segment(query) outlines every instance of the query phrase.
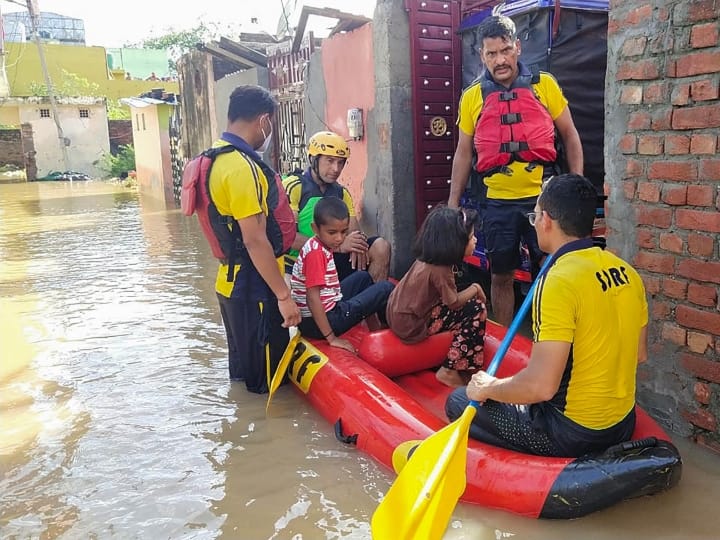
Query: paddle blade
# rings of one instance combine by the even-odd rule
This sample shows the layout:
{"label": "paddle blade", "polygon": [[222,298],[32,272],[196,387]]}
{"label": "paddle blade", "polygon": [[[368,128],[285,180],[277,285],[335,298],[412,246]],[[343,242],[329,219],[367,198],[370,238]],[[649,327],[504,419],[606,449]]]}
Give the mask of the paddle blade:
{"label": "paddle blade", "polygon": [[456,504],[466,487],[466,470],[468,435],[470,425],[476,411],[475,406],[468,406],[457,420],[429,437],[418,446],[375,511],[371,523],[373,540],[436,539],[442,538]]}
{"label": "paddle blade", "polygon": [[301,337],[299,331],[296,331],[289,341],[270,383],[268,399],[266,406],[266,414],[267,414],[272,397],[279,386],[288,368],[294,350]]}

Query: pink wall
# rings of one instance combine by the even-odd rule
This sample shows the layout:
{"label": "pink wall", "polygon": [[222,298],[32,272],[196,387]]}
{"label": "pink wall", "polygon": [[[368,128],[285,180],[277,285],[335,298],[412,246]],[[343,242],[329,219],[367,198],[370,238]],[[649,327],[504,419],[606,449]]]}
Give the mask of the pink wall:
{"label": "pink wall", "polygon": [[347,111],[351,108],[363,108],[364,135],[361,141],[349,141],[351,155],[339,181],[349,190],[354,200],[356,209],[360,217],[362,213],[362,204],[363,184],[368,168],[367,141],[367,122],[368,114],[375,106],[375,88],[372,37],[372,24],[367,24],[351,32],[337,35],[322,42],[322,63],[326,92],[325,119],[330,129],[348,139],[347,120]]}

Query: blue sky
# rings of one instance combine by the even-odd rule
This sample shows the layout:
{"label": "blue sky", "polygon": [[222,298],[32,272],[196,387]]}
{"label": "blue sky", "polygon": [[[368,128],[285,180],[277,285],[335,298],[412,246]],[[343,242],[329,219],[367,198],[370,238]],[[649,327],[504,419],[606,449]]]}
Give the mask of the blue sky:
{"label": "blue sky", "polygon": [[[172,3],[143,0],[123,0],[119,2],[109,2],[105,0],[38,0],[40,10],[53,12],[85,20],[86,44],[117,47],[129,42],[137,42],[146,37],[163,34],[168,27],[179,30],[196,26],[198,22],[219,23],[220,28],[251,32],[264,30],[274,34],[282,13],[281,0],[203,0],[195,2],[182,2]],[[306,4],[318,7],[330,7],[351,13],[372,17],[375,0],[312,0]],[[318,36],[323,28],[333,24],[328,19],[311,18],[311,28]],[[18,11],[22,7],[4,0],[0,0],[0,6],[3,12]],[[297,20],[303,0],[297,0],[298,7],[294,16],[290,16],[291,24]],[[258,19],[258,24],[250,24],[253,17]]]}

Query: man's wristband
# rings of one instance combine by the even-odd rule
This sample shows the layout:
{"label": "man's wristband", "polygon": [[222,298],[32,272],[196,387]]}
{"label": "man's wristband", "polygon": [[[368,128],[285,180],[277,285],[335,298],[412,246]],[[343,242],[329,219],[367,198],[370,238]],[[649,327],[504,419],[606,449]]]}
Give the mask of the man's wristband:
{"label": "man's wristband", "polygon": [[331,329],[327,334],[323,335],[323,339],[327,339],[328,337],[329,336],[333,334],[335,332]]}

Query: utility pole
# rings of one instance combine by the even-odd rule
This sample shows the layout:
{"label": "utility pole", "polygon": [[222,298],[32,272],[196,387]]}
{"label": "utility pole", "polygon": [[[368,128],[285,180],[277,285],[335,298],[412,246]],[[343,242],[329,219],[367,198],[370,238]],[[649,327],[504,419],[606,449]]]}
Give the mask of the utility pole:
{"label": "utility pole", "polygon": [[5,63],[4,36],[4,31],[2,15],[2,7],[0,1],[0,98],[7,98],[10,94],[10,90],[6,72]]}
{"label": "utility pole", "polygon": [[49,73],[43,47],[40,38],[38,28],[38,23],[39,13],[37,5],[37,0],[27,0],[27,6],[30,16],[32,32],[36,43],[50,103],[51,110],[56,127],[60,146],[63,157],[65,171],[71,171],[68,152],[68,146],[70,142],[65,136],[61,125],[57,110],[57,104],[51,79]]}

